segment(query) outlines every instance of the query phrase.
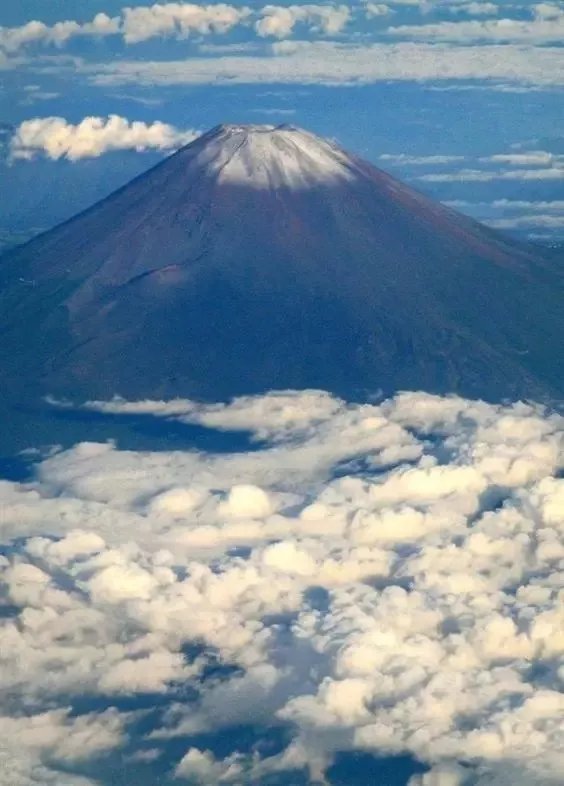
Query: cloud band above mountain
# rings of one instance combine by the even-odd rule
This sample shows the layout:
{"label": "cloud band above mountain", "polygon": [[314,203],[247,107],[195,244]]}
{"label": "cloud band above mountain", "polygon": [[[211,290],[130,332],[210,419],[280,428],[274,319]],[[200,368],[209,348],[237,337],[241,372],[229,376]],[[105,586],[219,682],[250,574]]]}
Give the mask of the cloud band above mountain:
{"label": "cloud band above mountain", "polygon": [[136,44],[156,37],[183,39],[193,35],[226,34],[238,24],[255,24],[255,29],[260,36],[284,37],[291,34],[297,23],[307,24],[313,31],[333,34],[341,31],[353,13],[349,6],[328,4],[298,4],[287,6],[267,5],[261,9],[253,10],[245,6],[238,6],[222,3],[202,5],[192,3],[172,2],[147,6],[125,7],[120,15],[112,17],[104,13],[99,13],[89,21],[64,20],[51,25],[35,20],[14,28],[0,27],[0,50],[11,53],[33,44],[61,46],[74,38],[88,36],[94,38],[120,36],[126,44]]}
{"label": "cloud band above mountain", "polygon": [[159,61],[125,60],[109,64],[84,64],[79,66],[80,72],[86,74],[96,86],[127,85],[166,85],[175,86],[195,84],[291,84],[362,85],[388,80],[419,81],[494,80],[548,87],[564,85],[564,49],[556,47],[527,47],[508,45],[486,45],[477,47],[422,43],[372,44],[344,43],[333,41],[282,41],[272,44],[272,53],[253,56],[234,53],[215,58],[193,57],[183,60]]}

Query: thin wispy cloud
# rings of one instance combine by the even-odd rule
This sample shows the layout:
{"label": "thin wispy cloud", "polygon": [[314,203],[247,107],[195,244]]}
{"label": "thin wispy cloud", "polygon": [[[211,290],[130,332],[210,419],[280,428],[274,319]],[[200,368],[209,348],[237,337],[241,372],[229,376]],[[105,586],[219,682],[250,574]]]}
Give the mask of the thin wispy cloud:
{"label": "thin wispy cloud", "polygon": [[490,202],[472,202],[464,200],[452,200],[446,203],[453,207],[485,207],[510,211],[526,209],[530,211],[549,212],[564,212],[564,200],[542,201],[501,199]]}
{"label": "thin wispy cloud", "polygon": [[438,155],[416,156],[400,153],[398,154],[381,154],[378,159],[384,164],[389,164],[405,166],[431,166],[455,163],[465,160],[465,156],[451,155]]}
{"label": "thin wispy cloud", "polygon": [[99,13],[90,21],[83,23],[72,20],[66,20],[49,25],[37,20],[31,21],[21,26],[9,28],[0,26],[0,49],[10,53],[15,52],[28,45],[40,43],[50,45],[61,46],[71,39],[80,36],[102,37],[119,34],[120,30],[120,21],[118,17],[110,17],[103,13]]}
{"label": "thin wispy cloud", "polygon": [[466,14],[472,16],[487,16],[496,15],[500,12],[500,8],[497,4],[490,2],[463,2],[459,4],[447,6],[448,11],[455,14]]}
{"label": "thin wispy cloud", "polygon": [[222,83],[239,84],[307,84],[340,85],[368,84],[386,80],[421,81],[491,80],[530,84],[543,87],[564,85],[564,50],[558,47],[528,48],[509,45],[470,47],[418,43],[372,44],[361,45],[328,41],[283,41],[272,45],[272,53],[278,56],[227,56],[215,58],[192,58],[170,61],[146,61],[126,60],[105,64],[84,64],[78,69],[98,85],[142,84],[147,85],[172,85]]}
{"label": "thin wispy cloud", "polygon": [[536,213],[522,215],[496,219],[491,219],[488,221],[489,225],[499,229],[506,230],[523,229],[527,230],[534,229],[538,229],[557,230],[564,229],[564,215],[558,215],[550,214],[544,215]]}
{"label": "thin wispy cloud", "polygon": [[564,7],[541,4],[532,7],[532,18],[528,20],[508,18],[480,20],[444,21],[427,24],[405,25],[389,27],[388,34],[404,38],[415,38],[427,40],[437,40],[457,42],[482,41],[545,43],[561,41],[564,33]]}

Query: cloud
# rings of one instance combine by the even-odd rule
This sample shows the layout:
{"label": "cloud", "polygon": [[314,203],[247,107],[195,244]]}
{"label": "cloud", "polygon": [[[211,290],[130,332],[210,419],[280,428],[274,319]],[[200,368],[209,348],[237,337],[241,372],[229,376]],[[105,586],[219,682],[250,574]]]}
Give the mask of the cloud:
{"label": "cloud", "polygon": [[370,2],[365,2],[364,7],[366,16],[368,19],[386,16],[393,13],[393,9],[387,4]]}
{"label": "cloud", "polygon": [[[101,12],[88,21],[65,20],[49,25],[35,19],[13,28],[0,27],[0,53],[8,66],[7,55],[13,55],[23,48],[33,45],[62,46],[75,37],[120,37],[126,45],[137,44],[155,38],[185,39],[193,35],[225,35],[239,25],[253,26],[259,37],[285,38],[291,36],[297,24],[306,25],[310,33],[337,36],[358,12],[358,8],[345,4],[295,4],[284,6],[269,4],[259,9],[222,3],[202,5],[181,1],[123,8],[119,15],[111,17]],[[564,23],[564,10],[560,6],[543,3],[533,6],[531,20],[498,19],[492,20],[440,21],[432,24],[395,26],[388,29],[388,34],[402,37],[461,42],[476,41],[529,41],[535,43],[558,42],[562,36],[561,28]],[[390,16],[399,7],[416,7],[422,11],[436,10],[431,3],[418,0],[393,0],[389,3],[364,2],[364,16],[370,19]],[[499,6],[489,2],[452,2],[444,6],[446,11],[477,16],[495,15]]]}
{"label": "cloud", "polygon": [[[182,40],[192,36],[225,35],[237,27],[254,30],[259,40],[238,42],[226,47],[201,45],[201,54],[214,55],[173,61],[121,60],[106,63],[75,61],[68,66],[76,72],[90,74],[96,85],[151,84],[253,83],[360,84],[391,80],[498,80],[497,90],[511,91],[555,87],[563,85],[564,56],[559,45],[564,14],[562,7],[547,3],[534,5],[531,20],[472,19],[390,27],[387,34],[405,39],[427,39],[430,43],[413,43],[408,40],[395,44],[379,43],[359,44],[359,30],[346,44],[334,41],[295,41],[283,44],[298,31],[302,35],[340,36],[351,20],[382,18],[406,8],[415,8],[427,14],[440,10],[483,17],[498,8],[489,2],[454,2],[438,5],[417,0],[394,0],[388,3],[365,3],[361,6],[327,3],[272,5],[254,8],[227,4],[159,3],[125,8],[114,18],[102,13],[87,22],[68,20],[51,25],[35,20],[14,28],[0,28],[0,67],[16,67],[16,52],[34,44],[62,46],[75,37],[118,37],[128,46],[157,38]],[[282,45],[273,45],[265,54],[264,38],[277,38]],[[436,42],[453,42],[453,46]]]}
{"label": "cloud", "polygon": [[546,180],[550,181],[564,179],[564,167],[558,166],[557,167],[533,169],[525,169],[493,171],[470,169],[464,169],[457,172],[429,174],[421,175],[416,179],[428,182],[489,182],[498,180],[517,181],[521,180],[525,181]]}
{"label": "cloud", "polygon": [[26,91],[26,97],[22,100],[18,102],[22,105],[31,105],[34,103],[41,101],[49,101],[60,97],[60,93],[56,92],[43,91],[39,89],[32,90],[24,88]]}
{"label": "cloud", "polygon": [[147,40],[154,37],[171,37],[182,39],[196,33],[200,35],[225,34],[248,17],[251,12],[247,7],[236,7],[222,3],[213,5],[198,5],[190,3],[168,3],[149,6],[126,7],[123,11],[123,22],[121,28],[125,43],[132,44]]}
{"label": "cloud", "polygon": [[91,780],[64,770],[100,754],[105,754],[117,748],[125,742],[123,731],[124,718],[115,709],[73,717],[69,710],[65,708],[36,713],[30,712],[14,716],[0,715],[0,783],[4,786],[33,786],[37,784],[52,784],[58,786],[98,786]]}
{"label": "cloud", "polygon": [[116,115],[105,117],[87,117],[74,125],[59,117],[36,118],[22,122],[15,131],[10,143],[10,154],[12,159],[30,160],[40,155],[44,155],[53,160],[64,158],[73,161],[90,157],[97,157],[111,151],[122,150],[134,150],[138,151],[155,150],[163,151],[175,149],[195,139],[199,135],[196,130],[181,131],[170,125],[159,121],[148,123],[137,121],[131,121]]}
{"label": "cloud", "polygon": [[110,17],[104,13],[99,13],[89,22],[81,23],[71,20],[58,22],[52,25],[47,25],[37,20],[31,21],[21,26],[12,28],[0,27],[0,50],[10,53],[15,52],[26,45],[39,43],[43,44],[61,46],[73,37],[82,36],[102,37],[119,34],[120,28],[120,17]]}
{"label": "cloud", "polygon": [[385,164],[415,166],[431,166],[454,163],[465,160],[465,156],[455,155],[438,155],[416,156],[401,153],[403,154],[383,154],[379,156],[379,160],[387,163]]}
{"label": "cloud", "polygon": [[429,4],[428,0],[389,0],[390,5],[397,6],[417,7],[420,10],[424,10],[428,8]]}
{"label": "cloud", "polygon": [[252,110],[254,113],[267,115],[282,116],[286,116],[295,115],[297,110],[292,108],[284,107],[268,107],[266,108],[256,108]]}
{"label": "cloud", "polygon": [[215,429],[252,431],[258,440],[281,440],[303,432],[307,433],[337,414],[342,409],[342,402],[325,391],[312,390],[296,393],[292,391],[275,391],[260,397],[246,396],[237,398],[227,407],[223,404],[212,404],[204,407],[188,399],[176,399],[164,402],[148,401],[128,402],[119,397],[107,402],[88,401],[84,405],[85,409],[113,414],[149,414],[159,417],[178,419],[186,423],[197,423]]}
{"label": "cloud", "polygon": [[480,158],[479,161],[487,163],[495,163],[508,164],[512,166],[540,166],[545,167],[555,165],[559,165],[564,166],[564,155],[560,155],[540,150],[531,151],[520,153],[498,154]]}
{"label": "cloud", "polygon": [[189,778],[191,782],[198,784],[208,784],[233,781],[242,775],[242,769],[237,760],[238,756],[233,756],[223,761],[217,761],[210,751],[201,751],[196,748],[191,748],[185,755],[176,768],[177,777]]}
{"label": "cloud", "polygon": [[561,2],[552,3],[546,2],[542,2],[533,4],[532,9],[533,15],[538,19],[559,20],[562,16],[564,12],[563,6]]}
{"label": "cloud", "polygon": [[249,9],[242,7],[238,8],[227,4],[199,5],[188,3],[157,3],[151,6],[126,7],[120,16],[110,17],[103,13],[98,13],[90,22],[82,23],[72,20],[63,21],[50,25],[35,20],[18,27],[8,28],[0,28],[0,49],[11,54],[28,45],[37,44],[62,46],[72,38],[88,36],[93,37],[121,36],[126,44],[134,44],[155,37],[171,37],[182,39],[194,33],[201,34],[224,34],[241,22],[250,14]]}
{"label": "cloud", "polygon": [[515,229],[548,229],[555,230],[564,228],[564,215],[545,215],[535,213],[531,214],[527,214],[505,218],[494,219],[490,219],[486,222],[495,228],[508,230]]}
{"label": "cloud", "polygon": [[439,85],[432,85],[427,89],[438,92],[473,92],[477,91],[484,92],[484,91],[514,94],[524,94],[541,91],[546,92],[552,92],[560,90],[556,85],[551,86],[529,85],[522,85],[507,83],[498,83],[493,82],[482,84],[461,84]]}
{"label": "cloud", "polygon": [[[112,755],[150,767],[174,736],[178,755],[168,762],[170,774],[204,784],[251,782],[270,773],[309,766],[313,776],[321,775],[337,751],[364,750],[380,755],[403,753],[430,765],[429,772],[413,778],[409,786],[525,786],[560,783],[564,664],[561,593],[564,558],[564,418],[532,404],[499,405],[412,392],[375,404],[350,404],[319,391],[284,391],[215,405],[192,402],[89,402],[88,409],[125,417],[136,412],[229,432],[247,430],[257,442],[250,452],[130,452],[111,444],[81,443],[43,458],[29,483],[1,482],[0,645],[4,660],[0,676],[0,755],[5,766],[0,785],[29,786],[34,782],[92,786],[86,779],[71,775],[80,759]],[[286,726],[286,748],[270,755],[232,733],[220,756],[210,740],[224,728]],[[141,739],[131,714],[117,709],[119,697],[154,696],[154,726]],[[91,713],[68,710],[85,695],[113,708]]]}
{"label": "cloud", "polygon": [[488,2],[464,2],[459,5],[448,6],[447,10],[453,13],[466,13],[473,16],[478,16],[497,15],[500,9],[499,6],[494,3]]}
{"label": "cloud", "polygon": [[392,6],[412,8],[419,10],[422,14],[428,14],[437,11],[443,11],[453,13],[465,13],[475,15],[487,15],[499,12],[499,7],[496,3],[486,2],[482,0],[475,1],[471,0],[388,0],[388,4]]}
{"label": "cloud", "polygon": [[548,201],[537,201],[500,199],[489,202],[471,202],[464,200],[452,200],[444,203],[448,206],[468,212],[490,226],[504,230],[526,230],[530,238],[544,238],[548,235],[538,235],[538,230],[545,230],[552,233],[552,237],[562,234],[560,230],[564,230],[564,201],[560,200]]}
{"label": "cloud", "polygon": [[[526,181],[543,180],[559,180],[564,178],[564,156],[541,150],[532,150],[530,151],[496,154],[478,158],[479,163],[492,165],[505,164],[518,168],[501,170],[483,169],[472,169],[468,168],[451,172],[420,175],[417,179],[429,182],[489,182],[499,180],[522,180]],[[494,204],[499,207],[505,204],[503,200],[499,200]]]}
{"label": "cloud", "polygon": [[335,34],[341,31],[351,17],[351,9],[348,5],[310,4],[283,6],[269,5],[253,10],[245,6],[235,6],[224,3],[201,5],[192,3],[172,2],[145,6],[125,7],[119,16],[111,17],[104,13],[99,13],[90,21],[83,23],[72,20],[61,21],[51,25],[35,20],[14,28],[0,27],[0,53],[13,54],[25,47],[32,45],[52,45],[60,47],[75,37],[121,37],[126,45],[137,44],[155,38],[170,38],[182,40],[194,35],[225,35],[238,25],[248,25],[255,19],[255,29],[260,36],[274,36],[280,38],[290,35],[297,23],[306,23],[311,31],[326,34]]}
{"label": "cloud", "polygon": [[542,12],[530,20],[525,20],[506,18],[491,20],[441,21],[435,23],[419,25],[402,25],[388,28],[387,34],[400,37],[458,42],[483,41],[498,41],[538,43],[557,42],[561,41],[564,33],[564,8],[555,8],[555,12],[548,16]]}
{"label": "cloud", "polygon": [[564,200],[542,201],[500,199],[489,202],[478,202],[474,203],[463,200],[454,200],[444,203],[450,206],[463,208],[472,207],[482,207],[506,211],[520,211],[524,209],[531,211],[543,212],[555,212],[559,214],[564,212]]}
{"label": "cloud", "polygon": [[169,85],[222,83],[237,84],[314,84],[337,85],[367,84],[388,80],[445,81],[474,79],[499,80],[520,84],[525,83],[544,87],[564,84],[564,50],[557,47],[530,47],[506,45],[456,46],[441,44],[408,43],[359,45],[325,41],[292,41],[273,44],[272,51],[279,56],[229,56],[214,58],[194,58],[172,61],[121,61],[109,64],[84,64],[79,70],[88,75],[94,84],[103,85],[139,84],[148,85]]}
{"label": "cloud", "polygon": [[463,786],[468,777],[468,770],[456,764],[442,764],[432,768],[429,772],[422,775],[417,775],[410,779],[408,786]]}
{"label": "cloud", "polygon": [[261,11],[261,17],[255,24],[255,29],[258,35],[262,37],[272,36],[278,38],[285,38],[291,35],[296,24],[302,22],[308,23],[312,31],[332,35],[339,33],[345,27],[351,16],[351,11],[349,7],[344,5],[335,6],[310,4],[312,5],[297,5],[285,6],[267,5]]}
{"label": "cloud", "polygon": [[231,488],[227,498],[218,508],[219,514],[229,518],[244,519],[258,519],[266,517],[273,512],[273,507],[270,499],[267,493],[260,488],[256,486],[248,484],[237,484]]}
{"label": "cloud", "polygon": [[[557,181],[564,178],[564,156],[541,150],[526,150],[522,152],[503,153],[479,157],[474,160],[479,164],[488,165],[483,168],[469,167],[442,172],[429,172],[412,178],[421,181],[438,183],[512,181]],[[385,166],[414,167],[424,166],[428,168],[449,164],[454,164],[470,160],[467,156],[432,155],[414,156],[403,154],[384,154],[379,157]],[[507,201],[498,200],[490,206],[496,208],[507,206]],[[493,165],[506,165],[513,168],[493,169]],[[450,202],[451,206],[465,206],[464,203]],[[554,202],[554,210],[558,207],[559,202]],[[532,203],[522,203],[526,206]]]}

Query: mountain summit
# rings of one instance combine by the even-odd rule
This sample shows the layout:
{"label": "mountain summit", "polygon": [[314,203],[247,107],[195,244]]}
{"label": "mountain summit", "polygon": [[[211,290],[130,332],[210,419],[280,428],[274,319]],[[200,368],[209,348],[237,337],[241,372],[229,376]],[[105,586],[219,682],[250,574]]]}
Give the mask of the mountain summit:
{"label": "mountain summit", "polygon": [[535,248],[520,245],[431,200],[332,143],[293,126],[222,125],[210,131],[85,212],[5,256],[0,263],[0,360],[5,395],[18,398],[46,393],[84,397],[169,397],[177,395],[213,399],[276,388],[320,387],[348,395],[412,388],[497,399],[508,397],[558,398],[564,395],[562,282],[557,269]]}
{"label": "mountain summit", "polygon": [[217,184],[229,184],[261,189],[289,188],[298,190],[311,188],[321,184],[334,184],[354,178],[356,169],[353,159],[334,145],[305,131],[289,125],[221,125],[199,139],[199,149],[193,148],[195,154],[190,163],[189,171],[195,175],[202,170],[209,176],[214,176]]}

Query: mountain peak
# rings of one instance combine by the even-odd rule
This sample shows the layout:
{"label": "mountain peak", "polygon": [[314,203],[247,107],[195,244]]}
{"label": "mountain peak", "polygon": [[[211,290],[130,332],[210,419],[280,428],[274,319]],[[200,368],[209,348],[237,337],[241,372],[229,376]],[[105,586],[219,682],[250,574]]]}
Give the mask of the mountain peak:
{"label": "mountain peak", "polygon": [[192,175],[205,174],[212,176],[221,184],[232,184],[261,189],[276,188],[304,189],[354,178],[354,162],[349,156],[332,143],[293,125],[223,124],[212,129],[184,149],[191,159],[189,164]]}

